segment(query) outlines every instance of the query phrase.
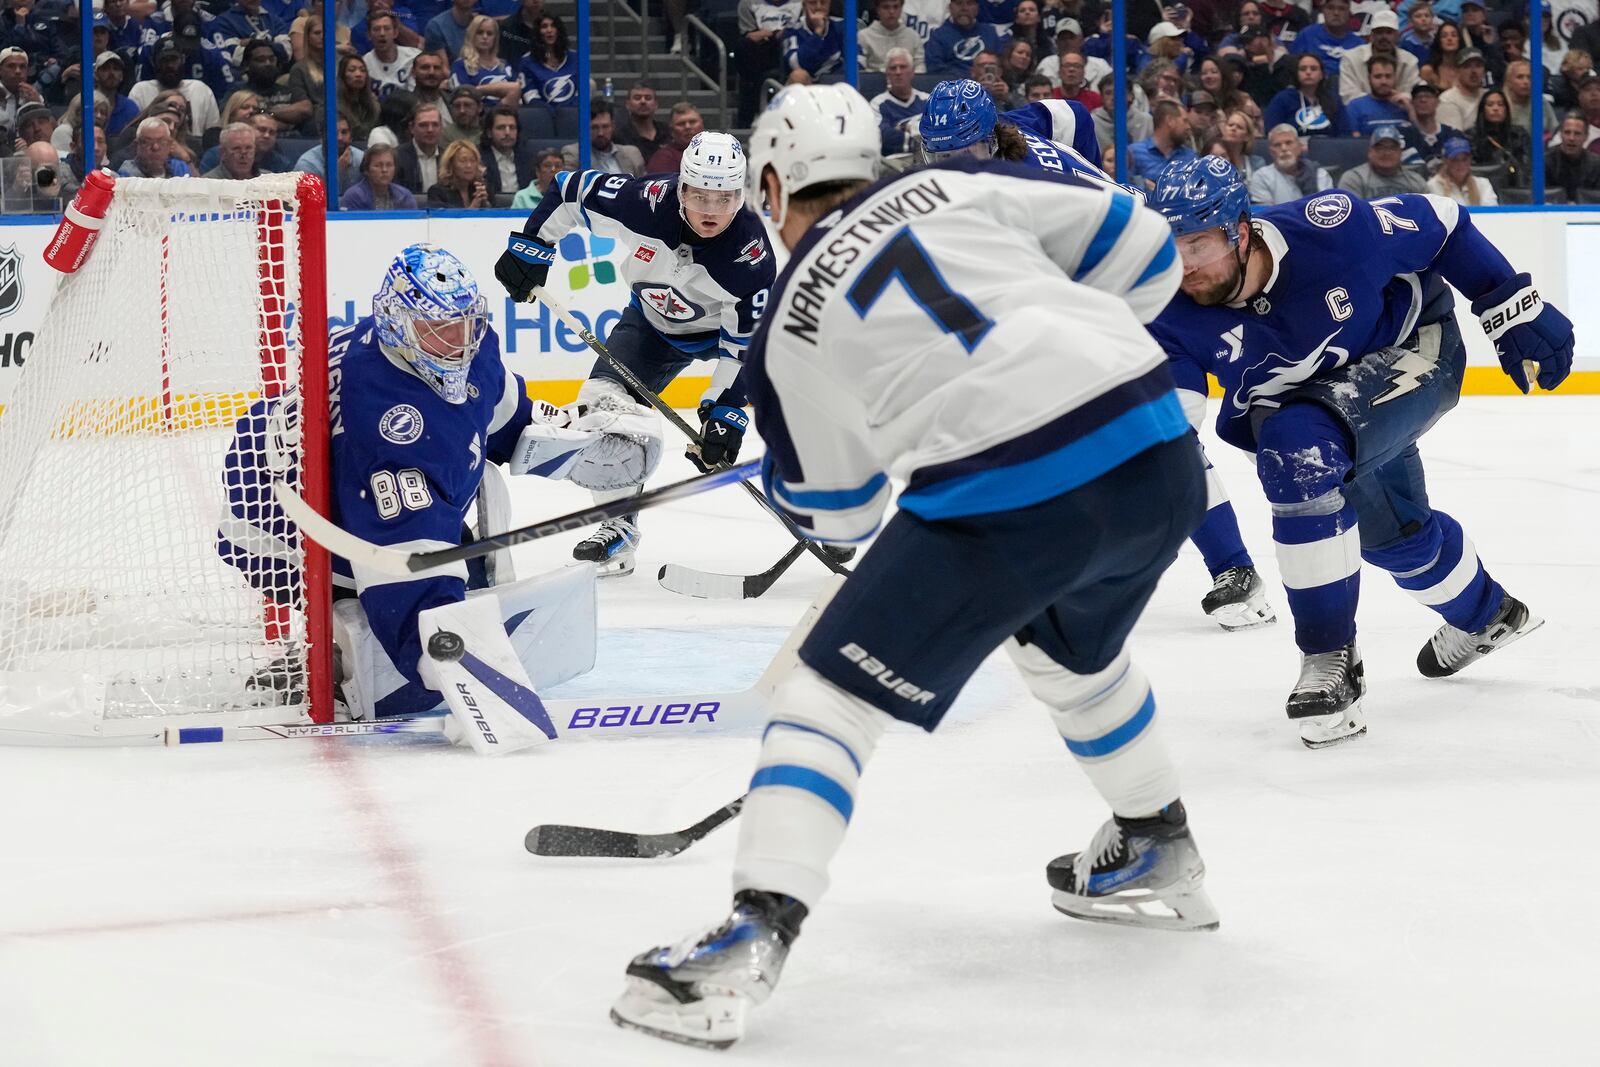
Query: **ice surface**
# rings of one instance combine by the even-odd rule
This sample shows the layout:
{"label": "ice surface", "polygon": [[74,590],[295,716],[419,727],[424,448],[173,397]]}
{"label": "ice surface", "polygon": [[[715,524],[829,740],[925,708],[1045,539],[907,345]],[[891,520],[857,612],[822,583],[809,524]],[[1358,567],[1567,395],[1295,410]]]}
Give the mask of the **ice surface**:
{"label": "ice surface", "polygon": [[[1206,576],[1192,549],[1179,558],[1134,637],[1134,651],[1153,681],[1223,922],[1218,934],[1178,934],[1079,924],[1052,911],[1041,872],[1047,859],[1085,844],[1106,813],[1002,658],[984,666],[938,735],[892,727],[869,768],[830,894],[808,923],[775,999],[754,1015],[751,1036],[717,1062],[793,1065],[1146,1064],[1594,1062],[1593,1003],[1599,987],[1600,676],[1594,591],[1600,586],[1600,398],[1469,398],[1423,441],[1434,503],[1460,518],[1496,576],[1549,620],[1545,629],[1446,682],[1421,679],[1412,661],[1437,619],[1369,569],[1359,622],[1370,685],[1368,738],[1325,752],[1307,752],[1280,709],[1297,667],[1289,625],[1225,635],[1197,611]],[[0,1065],[707,1065],[715,1056],[615,1030],[605,1016],[631,954],[722,916],[736,831],[731,826],[678,858],[654,863],[535,860],[520,847],[528,826],[551,820],[660,831],[689,824],[742,791],[755,753],[751,738],[576,743],[496,761],[422,741],[260,743],[181,750],[0,750]],[[601,664],[566,691],[724,689],[750,682],[823,578],[805,557],[765,598],[747,604],[689,601],[655,587],[653,570],[667,560],[724,570],[764,568],[785,550],[784,534],[737,491],[725,490],[647,516],[639,574],[601,587]],[[1212,446],[1282,615],[1265,509],[1245,456]],[[528,518],[564,511],[584,498],[560,486],[518,500]],[[562,559],[566,540],[530,549],[529,563]]]}

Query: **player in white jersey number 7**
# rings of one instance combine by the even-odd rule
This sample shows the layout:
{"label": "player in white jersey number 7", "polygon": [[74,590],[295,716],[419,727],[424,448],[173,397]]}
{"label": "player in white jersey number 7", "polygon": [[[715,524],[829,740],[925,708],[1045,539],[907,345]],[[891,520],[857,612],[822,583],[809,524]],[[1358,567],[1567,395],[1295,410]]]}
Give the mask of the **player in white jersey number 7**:
{"label": "player in white jersey number 7", "polygon": [[894,516],[799,647],[799,663],[778,687],[744,809],[729,916],[718,925],[635,957],[611,1016],[620,1025],[688,1044],[726,1048],[744,1033],[746,1009],[770,996],[803,920],[827,889],[829,862],[844,840],[862,773],[890,719],[933,730],[980,662],[1002,644],[1113,814],[1083,851],[1053,859],[1045,869],[1054,907],[1077,918],[1192,931],[1218,925],[1146,679],[1123,645],[1158,581],[1204,513],[1206,482],[1163,354],[1142,328],[1172,298],[1181,264],[1164,222],[1122,190],[1010,165],[955,161],[898,175],[868,189],[878,167],[879,128],[868,103],[848,86],[790,86],[777,96],[752,133],[750,180],[793,256],[750,347],[745,373],[767,452],[762,471],[768,496],[817,540],[852,544],[875,533],[889,500],[889,471],[908,481]]}

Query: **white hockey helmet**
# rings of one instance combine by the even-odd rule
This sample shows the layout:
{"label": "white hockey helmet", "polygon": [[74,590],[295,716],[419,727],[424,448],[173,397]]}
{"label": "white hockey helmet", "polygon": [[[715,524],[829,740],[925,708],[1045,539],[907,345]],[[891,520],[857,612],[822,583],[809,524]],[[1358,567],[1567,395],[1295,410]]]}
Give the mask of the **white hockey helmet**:
{"label": "white hockey helmet", "polygon": [[728,222],[743,204],[746,179],[746,156],[738,140],[727,132],[703,131],[693,138],[683,153],[680,166],[678,194],[681,210],[691,210],[720,218],[725,216]]}
{"label": "white hockey helmet", "polygon": [[880,163],[881,137],[877,116],[863,96],[845,83],[821,85],[790,85],[781,90],[758,119],[751,136],[749,177],[752,203],[763,202],[763,172],[771,166],[779,182],[780,203],[768,206],[774,225],[782,225],[791,194],[817,184],[855,180],[871,181],[877,177]]}

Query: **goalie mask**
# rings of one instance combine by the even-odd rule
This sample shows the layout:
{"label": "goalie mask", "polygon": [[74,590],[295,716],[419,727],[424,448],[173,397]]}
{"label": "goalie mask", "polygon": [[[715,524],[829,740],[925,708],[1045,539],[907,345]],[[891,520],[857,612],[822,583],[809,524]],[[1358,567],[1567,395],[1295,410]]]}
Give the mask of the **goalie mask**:
{"label": "goalie mask", "polygon": [[737,139],[726,133],[705,131],[696,135],[685,150],[681,160],[678,193],[680,212],[686,224],[701,238],[715,237],[726,229],[743,203],[746,178],[746,157]]}
{"label": "goalie mask", "polygon": [[424,243],[407,246],[391,264],[372,306],[380,345],[390,357],[402,359],[449,404],[462,404],[468,399],[467,384],[471,363],[488,328],[487,304],[470,272],[453,254],[437,246]]}

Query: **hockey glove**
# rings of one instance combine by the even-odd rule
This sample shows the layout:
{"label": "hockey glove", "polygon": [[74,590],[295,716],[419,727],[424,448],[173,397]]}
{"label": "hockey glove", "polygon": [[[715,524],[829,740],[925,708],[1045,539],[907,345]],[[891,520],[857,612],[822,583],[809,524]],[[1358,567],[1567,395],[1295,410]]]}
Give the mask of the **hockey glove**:
{"label": "hockey glove", "polygon": [[703,399],[699,406],[698,415],[702,424],[701,440],[697,450],[692,444],[685,454],[702,472],[710,472],[723,463],[732,464],[736,462],[743,437],[749,422],[748,415],[740,408]]}
{"label": "hockey glove", "polygon": [[532,290],[544,284],[555,259],[555,250],[521,233],[512,233],[508,239],[507,249],[498,260],[495,267],[495,275],[514,301],[523,302],[527,300]]}
{"label": "hockey glove", "polygon": [[1520,273],[1472,303],[1472,311],[1479,316],[1484,332],[1494,346],[1502,368],[1524,394],[1529,392],[1527,360],[1538,365],[1537,382],[1545,390],[1554,390],[1570,373],[1574,351],[1574,336],[1571,321],[1556,308],[1544,302],[1532,283],[1529,273]]}

